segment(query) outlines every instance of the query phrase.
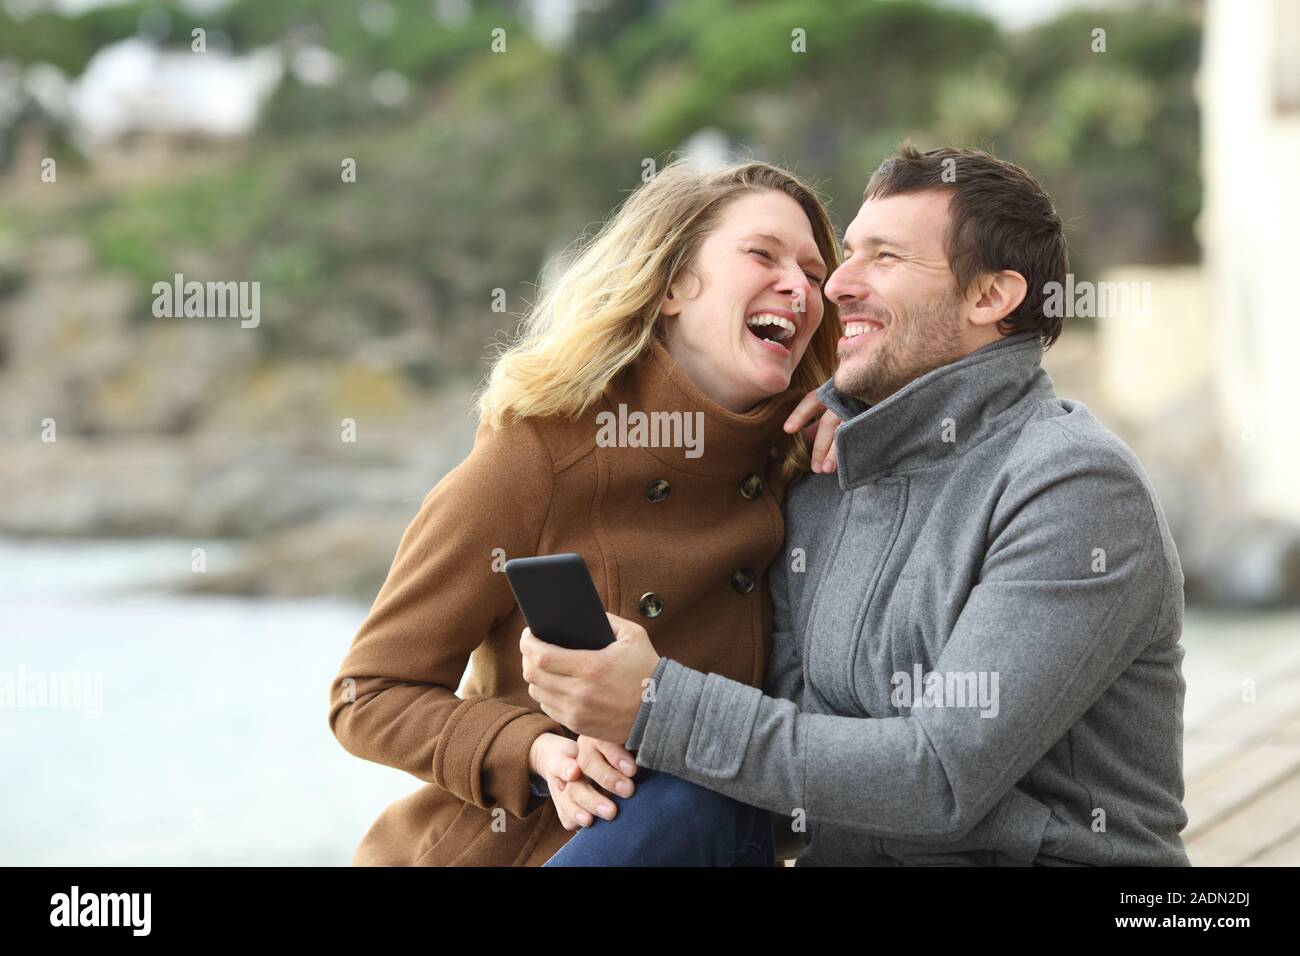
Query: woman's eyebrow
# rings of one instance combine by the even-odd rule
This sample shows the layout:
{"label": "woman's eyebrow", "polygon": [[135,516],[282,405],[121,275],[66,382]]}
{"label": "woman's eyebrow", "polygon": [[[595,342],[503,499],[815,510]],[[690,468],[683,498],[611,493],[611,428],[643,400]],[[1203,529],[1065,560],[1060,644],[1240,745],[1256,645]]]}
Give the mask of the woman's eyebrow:
{"label": "woman's eyebrow", "polygon": [[[743,236],[741,241],[756,239],[764,240],[783,248],[787,245],[782,239],[775,235],[768,233],[755,233]],[[819,250],[803,256],[803,264],[817,265],[824,269],[825,265]]]}

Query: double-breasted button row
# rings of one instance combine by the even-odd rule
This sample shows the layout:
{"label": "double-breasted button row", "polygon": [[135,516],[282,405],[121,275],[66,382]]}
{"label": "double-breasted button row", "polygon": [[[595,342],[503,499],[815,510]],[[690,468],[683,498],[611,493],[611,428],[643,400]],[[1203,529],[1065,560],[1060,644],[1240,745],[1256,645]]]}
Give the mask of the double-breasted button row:
{"label": "double-breasted button row", "polygon": [[[653,592],[645,592],[638,601],[638,610],[642,616],[651,619],[658,617],[663,613],[665,603],[661,596]],[[731,586],[738,594],[747,594],[754,590],[757,575],[749,568],[741,568],[731,575]],[[756,474],[750,474],[740,481],[739,488],[742,497],[753,501],[761,496],[765,487],[762,478]],[[666,499],[671,491],[671,484],[666,479],[654,479],[645,486],[644,495],[648,502],[657,503]]]}
{"label": "double-breasted button row", "polygon": [[[739,487],[741,495],[748,500],[755,500],[761,496],[765,487],[763,479],[758,474],[750,474],[740,481]],[[649,482],[645,487],[645,498],[653,504],[664,500],[669,496],[671,489],[670,483],[664,479],[656,479]]]}
{"label": "double-breasted button row", "polygon": [[[737,570],[731,575],[730,582],[733,590],[740,594],[747,594],[753,591],[757,581],[757,576],[751,568],[746,567]],[[639,598],[638,609],[642,616],[652,619],[661,615],[665,606],[663,598],[655,592],[646,592]]]}

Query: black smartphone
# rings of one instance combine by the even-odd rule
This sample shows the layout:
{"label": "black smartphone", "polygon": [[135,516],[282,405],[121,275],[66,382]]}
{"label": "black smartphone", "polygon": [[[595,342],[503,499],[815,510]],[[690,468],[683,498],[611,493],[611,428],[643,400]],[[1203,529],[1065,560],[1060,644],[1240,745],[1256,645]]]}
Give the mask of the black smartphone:
{"label": "black smartphone", "polygon": [[534,635],[543,641],[574,650],[598,650],[614,642],[615,638],[584,560],[576,553],[557,554],[507,560],[504,567],[508,581],[528,625]]}

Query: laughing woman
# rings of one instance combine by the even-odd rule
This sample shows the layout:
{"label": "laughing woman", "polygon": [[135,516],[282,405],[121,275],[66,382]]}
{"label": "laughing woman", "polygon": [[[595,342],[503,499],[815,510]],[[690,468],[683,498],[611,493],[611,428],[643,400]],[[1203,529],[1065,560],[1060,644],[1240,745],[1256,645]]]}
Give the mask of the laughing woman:
{"label": "laughing woman", "polygon": [[[809,442],[781,427],[801,397],[831,376],[841,323],[820,287],[838,260],[832,227],[814,192],[786,171],[752,162],[705,174],[679,161],[635,192],[580,254],[526,320],[518,341],[499,357],[479,401],[480,422],[471,454],[431,489],[401,540],[391,570],[330,688],[329,726],[345,749],[359,757],[407,771],[426,785],[387,808],[365,834],[352,859],[355,865],[543,865],[576,834],[623,816],[617,833],[647,832],[655,813],[676,812],[666,798],[709,801],[714,818],[735,823],[714,847],[664,847],[678,862],[772,863],[769,815],[678,780],[635,768],[622,743],[580,738],[539,710],[523,678],[519,638],[525,624],[500,567],[509,558],[565,552],[582,554],[607,611],[643,622],[658,650],[689,667],[761,687],[771,646],[771,609],[764,570],[782,549],[784,488],[809,468]],[[618,421],[636,411],[675,413],[703,424],[689,448],[602,441],[597,415],[611,411]]]}

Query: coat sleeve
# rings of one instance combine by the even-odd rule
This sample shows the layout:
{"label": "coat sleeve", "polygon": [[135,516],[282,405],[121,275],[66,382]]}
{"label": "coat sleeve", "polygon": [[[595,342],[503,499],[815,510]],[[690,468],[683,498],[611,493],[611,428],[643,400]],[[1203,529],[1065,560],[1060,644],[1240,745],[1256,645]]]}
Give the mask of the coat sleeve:
{"label": "coat sleeve", "polygon": [[795,632],[790,598],[789,579],[789,554],[783,545],[782,552],[769,568],[769,581],[773,607],[773,627],[772,646],[762,690],[768,697],[789,699],[801,707],[804,684],[804,677],[802,657],[802,643]]}
{"label": "coat sleeve", "polygon": [[862,718],[800,713],[797,705],[714,674],[703,674],[671,661],[664,667],[637,756],[638,764],[672,773],[737,799],[784,815],[802,809],[808,817],[882,836],[923,841],[964,838],[1071,727],[1150,642],[1177,634],[1181,626],[1181,576],[1167,555],[1151,497],[1128,461],[1113,447],[1075,444],[1021,467],[1003,495],[991,526],[982,571],[933,670],[943,673],[981,671],[999,675],[997,716],[985,719],[978,708],[919,707],[900,717]]}
{"label": "coat sleeve", "polygon": [[545,731],[573,737],[567,729],[536,709],[485,696],[457,697],[456,692],[471,654],[514,609],[514,599],[496,558],[534,555],[551,495],[552,470],[548,453],[534,428],[526,422],[496,430],[480,425],[471,454],[431,489],[402,537],[389,573],[330,687],[329,726],[344,748],[358,757],[401,769],[485,810],[500,806],[519,818],[531,809],[527,756],[534,739]]}

